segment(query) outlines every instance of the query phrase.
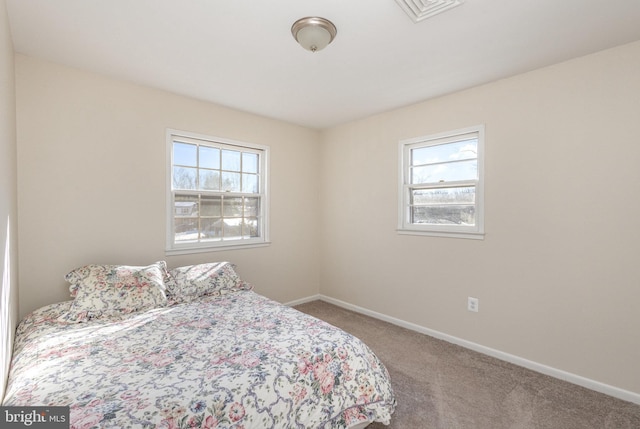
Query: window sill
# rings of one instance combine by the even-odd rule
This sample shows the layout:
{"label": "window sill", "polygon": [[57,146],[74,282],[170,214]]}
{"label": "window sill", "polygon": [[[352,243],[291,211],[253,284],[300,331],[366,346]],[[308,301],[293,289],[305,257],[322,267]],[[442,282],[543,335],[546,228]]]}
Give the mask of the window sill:
{"label": "window sill", "polygon": [[485,232],[461,232],[439,231],[426,231],[418,230],[398,229],[397,233],[401,235],[413,235],[422,236],[441,237],[462,239],[466,239],[483,240],[485,236]]}
{"label": "window sill", "polygon": [[222,251],[238,250],[243,249],[263,247],[269,246],[272,243],[268,241],[266,242],[262,242],[256,243],[256,242],[244,244],[232,244],[209,246],[185,247],[169,249],[165,249],[165,255],[168,256],[202,253]]}

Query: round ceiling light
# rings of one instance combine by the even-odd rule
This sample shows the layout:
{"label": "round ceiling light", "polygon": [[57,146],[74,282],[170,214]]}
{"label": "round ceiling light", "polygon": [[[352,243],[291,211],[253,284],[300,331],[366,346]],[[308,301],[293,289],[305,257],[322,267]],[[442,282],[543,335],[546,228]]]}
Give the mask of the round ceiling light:
{"label": "round ceiling light", "polygon": [[306,17],[300,19],[293,24],[291,28],[292,35],[299,44],[304,48],[312,52],[321,50],[331,43],[337,34],[337,30],[334,24],[330,21],[324,18],[316,17]]}

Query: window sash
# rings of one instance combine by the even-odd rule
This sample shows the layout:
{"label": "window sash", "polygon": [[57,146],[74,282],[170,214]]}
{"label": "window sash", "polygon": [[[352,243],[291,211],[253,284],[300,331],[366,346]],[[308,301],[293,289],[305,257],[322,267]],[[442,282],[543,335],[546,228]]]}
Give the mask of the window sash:
{"label": "window sash", "polygon": [[[260,238],[262,219],[261,203],[262,199],[259,194],[254,194],[212,193],[173,191],[175,209],[174,218],[174,244],[227,242]],[[190,202],[190,204],[178,204],[181,202]],[[211,209],[217,205],[219,207]]]}
{"label": "window sash", "polygon": [[[266,172],[268,147],[237,142],[167,129],[167,253],[186,253],[255,245],[268,244],[268,214],[266,187],[267,177]],[[189,179],[179,183],[173,177],[181,169],[191,169],[188,173]],[[193,145],[193,148],[186,147],[188,154],[176,155],[175,150],[180,144]],[[235,183],[224,186],[225,174],[234,176]],[[211,182],[211,172],[216,176],[217,184]]]}
{"label": "window sash", "polygon": [[[398,217],[398,232],[409,234],[416,233],[420,235],[439,235],[470,238],[481,238],[484,233],[483,163],[484,151],[484,126],[478,126],[452,132],[406,140],[399,143],[400,181]],[[467,170],[460,174],[451,174],[447,176],[416,174],[416,169],[435,169],[452,165],[462,166],[467,163]],[[426,156],[442,152],[449,154],[448,150],[461,148],[466,141],[473,142],[469,149],[475,148],[475,154],[469,153],[459,157],[439,159],[434,156],[430,158]],[[420,151],[420,149],[441,147],[442,151]],[[439,202],[437,196],[441,197]]]}

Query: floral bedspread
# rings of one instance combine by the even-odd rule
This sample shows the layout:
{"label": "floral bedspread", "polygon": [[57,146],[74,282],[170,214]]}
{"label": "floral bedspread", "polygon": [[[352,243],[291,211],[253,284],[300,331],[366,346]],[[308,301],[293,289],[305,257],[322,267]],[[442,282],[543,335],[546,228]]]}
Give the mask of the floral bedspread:
{"label": "floral bedspread", "polygon": [[71,427],[80,429],[99,428],[348,428],[364,421],[388,422],[396,404],[386,368],[365,344],[342,330],[250,291],[239,291],[227,295],[204,298],[190,303],[155,309],[131,315],[79,323],[62,323],[57,318],[69,309],[71,301],[42,307],[22,321],[17,331],[9,383],[3,405],[69,405],[71,409]]}

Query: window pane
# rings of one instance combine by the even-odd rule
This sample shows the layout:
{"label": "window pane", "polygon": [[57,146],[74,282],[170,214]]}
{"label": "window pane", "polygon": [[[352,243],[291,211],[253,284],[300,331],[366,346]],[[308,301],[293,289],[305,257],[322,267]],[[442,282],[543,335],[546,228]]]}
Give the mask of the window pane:
{"label": "window pane", "polygon": [[466,203],[473,204],[475,203],[475,187],[470,186],[468,187],[445,188],[427,189],[422,189],[412,190],[411,195],[412,205],[433,205],[449,203],[450,204],[462,204]]}
{"label": "window pane", "polygon": [[222,169],[230,171],[240,171],[240,166],[241,152],[237,151],[229,150],[222,150]]}
{"label": "window pane", "polygon": [[258,173],[258,155],[253,153],[242,153],[242,171],[246,173]]}
{"label": "window pane", "polygon": [[175,241],[177,242],[194,241],[198,239],[198,232],[197,219],[183,219],[175,218]]}
{"label": "window pane", "polygon": [[199,170],[199,189],[208,190],[216,190],[214,191],[220,190],[220,172],[215,170]]}
{"label": "window pane", "polygon": [[444,205],[440,206],[413,206],[411,213],[412,218],[411,222],[415,224],[448,225],[475,225],[475,206],[455,205]]}
{"label": "window pane", "polygon": [[179,165],[197,167],[197,146],[192,144],[174,142],[173,147],[173,165]]}
{"label": "window pane", "polygon": [[225,219],[223,223],[223,229],[224,239],[228,240],[229,239],[237,239],[241,238],[242,232],[242,219]]}
{"label": "window pane", "polygon": [[245,219],[243,226],[243,236],[248,237],[259,237],[258,221],[257,218],[252,218],[248,219]]}
{"label": "window pane", "polygon": [[220,217],[222,214],[221,206],[222,208],[222,197],[218,196],[201,196],[201,208],[200,215],[208,217]]}
{"label": "window pane", "polygon": [[190,190],[196,189],[196,177],[197,169],[193,168],[177,167],[173,167],[173,189],[177,189]]}
{"label": "window pane", "polygon": [[237,192],[241,192],[240,183],[240,173],[234,173],[222,171],[222,189],[220,189],[224,191]]}
{"label": "window pane", "polygon": [[175,241],[190,241],[198,239],[198,200],[197,196],[183,195],[176,195],[174,202],[174,237]]}
{"label": "window pane", "polygon": [[199,146],[199,167],[201,168],[220,169],[220,149],[211,147],[203,146]]}
{"label": "window pane", "polygon": [[223,216],[228,217],[241,217],[243,212],[243,198],[239,197],[237,198],[225,198],[223,208],[224,206]]}
{"label": "window pane", "polygon": [[453,143],[418,148],[411,151],[412,160],[410,165],[420,165],[469,159],[473,159],[477,158],[477,139],[471,139]]}
{"label": "window pane", "polygon": [[474,180],[478,178],[477,159],[466,161],[432,165],[430,166],[415,167],[411,169],[411,184],[446,182],[462,180]]}
{"label": "window pane", "polygon": [[254,174],[242,174],[242,192],[247,193],[259,193],[258,182],[258,176]]}
{"label": "window pane", "polygon": [[209,240],[219,240],[222,236],[222,220],[219,218],[202,218],[200,224],[202,229],[201,238]]}
{"label": "window pane", "polygon": [[174,214],[178,217],[194,217],[198,215],[198,200],[197,196],[183,195],[176,195],[174,205]]}
{"label": "window pane", "polygon": [[244,209],[243,213],[245,217],[255,217],[259,215],[260,199],[258,198],[245,198],[244,205]]}

